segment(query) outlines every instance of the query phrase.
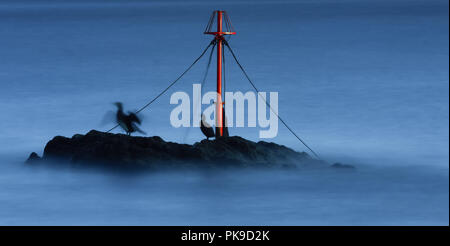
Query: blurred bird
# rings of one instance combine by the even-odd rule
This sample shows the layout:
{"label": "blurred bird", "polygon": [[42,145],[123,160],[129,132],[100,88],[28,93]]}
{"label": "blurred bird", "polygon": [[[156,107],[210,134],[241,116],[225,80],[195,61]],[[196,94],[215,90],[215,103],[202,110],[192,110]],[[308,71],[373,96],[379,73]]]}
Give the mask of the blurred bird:
{"label": "blurred bird", "polygon": [[206,122],[206,118],[204,114],[202,114],[202,118],[200,124],[200,128],[202,132],[207,138],[208,141],[210,137],[214,137],[215,135],[213,128]]}
{"label": "blurred bird", "polygon": [[116,115],[116,120],[118,125],[129,135],[134,132],[138,132],[145,135],[146,133],[140,129],[138,127],[136,124],[140,125],[141,123],[141,119],[134,113],[128,111],[128,115],[123,112],[123,104],[120,102],[116,102],[115,105],[116,105],[118,109]]}

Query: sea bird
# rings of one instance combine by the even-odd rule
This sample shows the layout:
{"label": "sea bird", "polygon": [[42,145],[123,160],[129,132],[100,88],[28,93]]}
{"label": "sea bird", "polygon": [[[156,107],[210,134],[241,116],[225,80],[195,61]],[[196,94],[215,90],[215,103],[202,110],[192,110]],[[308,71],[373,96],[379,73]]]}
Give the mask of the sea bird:
{"label": "sea bird", "polygon": [[137,124],[139,125],[141,124],[141,120],[135,113],[131,112],[128,111],[128,115],[123,112],[123,104],[120,102],[116,102],[115,105],[116,105],[118,109],[116,115],[116,121],[119,126],[129,135],[134,132],[138,132],[145,135],[146,133],[140,129],[138,128]]}
{"label": "sea bird", "polygon": [[200,124],[200,128],[202,132],[207,138],[208,141],[210,137],[214,137],[215,135],[213,128],[206,122],[206,118],[205,115],[202,114],[202,118]]}

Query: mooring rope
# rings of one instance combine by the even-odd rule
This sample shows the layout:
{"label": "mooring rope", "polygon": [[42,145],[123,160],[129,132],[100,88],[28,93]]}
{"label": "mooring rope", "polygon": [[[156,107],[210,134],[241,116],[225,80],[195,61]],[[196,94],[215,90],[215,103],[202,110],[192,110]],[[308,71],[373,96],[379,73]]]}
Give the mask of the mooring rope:
{"label": "mooring rope", "polygon": [[[225,48],[226,47],[222,46],[222,56],[223,72],[223,92],[226,93],[226,71],[225,54]],[[222,102],[225,103],[225,98],[222,98]]]}
{"label": "mooring rope", "polygon": [[238,60],[235,54],[229,44],[229,43],[224,40],[224,43],[228,48],[234,59],[247,79],[250,83],[259,96],[263,99],[266,104],[271,110],[278,118],[283,124],[296,138],[320,160],[322,160],[316,152],[310,147],[305,143],[305,141],[300,138],[287,124],[270,105],[265,99],[265,98],[261,96],[259,91],[248,75],[243,67]]}
{"label": "mooring rope", "polygon": [[203,93],[203,87],[207,78],[208,72],[209,74],[209,69],[211,64],[212,58],[214,51],[214,49],[217,43],[216,40],[211,41],[214,42],[214,43],[209,56],[206,69],[202,80],[201,87],[201,96]]}
{"label": "mooring rope", "polygon": [[[213,46],[209,55],[205,72],[201,83],[200,102],[196,101],[195,102],[194,108],[197,108],[199,102],[201,104],[203,92],[205,83],[208,75],[210,66],[211,64],[212,58],[214,51],[214,49],[217,43],[215,39],[211,42],[214,42]],[[185,143],[188,136],[191,128],[189,127],[188,127],[185,135],[183,138],[183,143]]]}
{"label": "mooring rope", "polygon": [[[149,102],[145,105],[135,112],[137,114],[149,106],[154,102],[168,90],[175,84],[192,68],[204,55],[211,46],[216,44],[216,40],[214,38],[210,43],[204,50],[201,54],[181,75],[177,78],[166,88],[154,98]],[[117,125],[107,131],[108,132],[110,132],[119,126],[119,124],[117,124]]]}

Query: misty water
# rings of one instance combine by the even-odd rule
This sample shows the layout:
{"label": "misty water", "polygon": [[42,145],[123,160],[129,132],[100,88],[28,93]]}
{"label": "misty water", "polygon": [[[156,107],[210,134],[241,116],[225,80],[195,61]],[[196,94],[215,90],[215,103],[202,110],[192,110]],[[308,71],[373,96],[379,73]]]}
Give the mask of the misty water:
{"label": "misty water", "polygon": [[[368,1],[239,1],[223,3],[212,1],[181,2],[168,1],[0,1],[0,225],[319,225],[449,225],[449,44],[448,1]],[[212,38],[202,33],[212,11],[220,8],[228,11],[237,33],[229,42],[261,91],[279,92],[279,113],[297,133],[327,161],[348,163],[356,166],[357,170],[176,170],[126,174],[102,170],[24,165],[24,161],[33,150],[41,155],[46,143],[56,135],[70,136],[93,129],[106,130],[114,125],[101,123],[106,112],[114,109],[113,102],[120,101],[130,110],[139,108],[159,93],[196,58]],[[169,104],[170,94],[176,91],[192,92],[192,83],[200,83],[206,64],[205,58],[170,91],[144,112],[143,128],[150,136],[157,135],[168,141],[193,143],[204,138],[198,129],[172,128],[168,115],[175,106]],[[244,91],[252,90],[227,52],[227,91]],[[269,140],[303,152],[307,150],[280,123],[277,137]],[[232,128],[229,132],[258,142],[258,128]],[[210,73],[205,90],[215,90],[214,73]]]}

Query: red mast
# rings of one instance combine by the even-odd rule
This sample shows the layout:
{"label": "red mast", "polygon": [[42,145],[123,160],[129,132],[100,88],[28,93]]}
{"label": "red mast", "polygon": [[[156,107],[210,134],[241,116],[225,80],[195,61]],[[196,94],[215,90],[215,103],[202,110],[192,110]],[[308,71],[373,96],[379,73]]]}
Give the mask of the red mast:
{"label": "red mast", "polygon": [[[224,118],[223,120],[224,103],[222,101],[223,96],[222,93],[222,53],[223,47],[224,35],[233,35],[237,33],[233,29],[231,22],[226,12],[218,10],[213,12],[207,27],[204,33],[214,35],[217,43],[217,89],[216,112],[216,137],[223,137]],[[217,15],[217,31],[210,31]],[[225,20],[225,31],[223,26]]]}

